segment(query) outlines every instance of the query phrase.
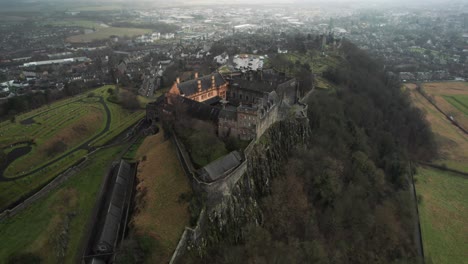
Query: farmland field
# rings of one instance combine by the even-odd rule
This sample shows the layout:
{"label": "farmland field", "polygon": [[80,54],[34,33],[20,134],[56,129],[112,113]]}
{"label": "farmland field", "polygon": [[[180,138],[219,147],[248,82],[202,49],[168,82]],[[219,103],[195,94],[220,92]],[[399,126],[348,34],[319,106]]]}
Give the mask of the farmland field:
{"label": "farmland field", "polygon": [[[426,114],[426,118],[430,125],[435,136],[436,141],[439,147],[439,156],[434,163],[440,164],[444,164],[451,168],[463,171],[468,172],[468,135],[464,134],[460,129],[456,127],[425,98],[415,90],[416,85],[407,84],[406,86],[409,88],[411,97],[414,104]],[[452,111],[457,116],[464,114],[454,107],[453,106]],[[436,94],[433,89],[431,90],[426,88],[428,84],[424,86],[427,93]],[[450,83],[450,84],[464,87],[468,87],[463,83]],[[448,95],[452,96],[454,92],[459,92],[461,91],[447,90]],[[452,108],[452,106],[441,97],[439,98]],[[438,104],[439,108],[448,107]],[[440,90],[436,93],[440,95]]]}
{"label": "farmland field", "polygon": [[95,40],[100,40],[107,39],[111,36],[116,35],[114,36],[125,37],[125,36],[132,37],[150,33],[153,31],[149,29],[133,28],[126,28],[110,27],[105,28],[101,28],[94,32],[89,34],[84,34],[72,36],[66,39],[69,43],[86,43],[91,42]]}
{"label": "farmland field", "polygon": [[[421,198],[419,205],[420,218],[425,257],[431,263],[466,263],[468,239],[466,221],[468,214],[468,177],[455,173],[424,167],[419,167],[416,177],[416,185],[417,193]],[[459,171],[468,172],[468,136],[455,126],[424,97],[416,91],[416,85],[407,84],[413,103],[426,114],[426,118],[431,127],[440,150],[438,155],[433,162],[438,165],[442,165]],[[458,120],[465,115],[463,105],[468,88],[467,83],[430,83],[424,84],[424,92],[431,97],[434,103],[445,112],[453,116]]]}
{"label": "farmland field", "polygon": [[419,168],[418,170],[416,186],[418,193],[422,198],[419,205],[419,210],[425,255],[427,260],[432,260],[432,263],[448,264],[455,263],[465,263],[468,258],[468,227],[465,220],[468,219],[468,178],[451,173],[445,172],[439,170],[424,168]]}
{"label": "farmland field", "polygon": [[120,105],[106,101],[109,95],[107,91],[111,86],[105,86],[93,90],[92,96],[84,94],[60,101],[17,116],[15,122],[5,121],[0,124],[0,150],[7,155],[7,162],[0,163],[0,208],[4,208],[10,204],[26,196],[31,192],[39,188],[69,167],[83,159],[91,149],[105,145],[108,141],[117,136],[141,119],[144,115],[144,110],[131,111],[125,110]]}
{"label": "farmland field", "polygon": [[439,83],[425,83],[423,86],[424,91],[433,98],[438,107],[442,109],[446,113],[450,115],[463,127],[468,131],[468,82],[443,82]]}
{"label": "farmland field", "polygon": [[89,29],[96,28],[94,29],[104,28],[103,24],[95,21],[89,20],[66,19],[61,19],[63,20],[55,20],[47,21],[43,23],[44,25],[59,26],[67,26],[71,27],[72,26],[76,27],[89,28]]}
{"label": "farmland field", "polygon": [[443,97],[450,103],[459,110],[466,115],[468,115],[468,95],[444,95]]}
{"label": "farmland field", "polygon": [[0,222],[0,263],[5,263],[9,256],[28,252],[40,257],[44,263],[75,263],[80,241],[84,233],[85,225],[92,211],[100,185],[109,165],[121,151],[123,147],[119,146],[101,150],[93,154],[90,162],[59,189],[52,192],[14,217]]}
{"label": "farmland field", "polygon": [[141,145],[136,154],[136,158],[142,160],[139,164],[137,176],[138,178],[136,212],[131,222],[134,227],[134,235],[147,241],[152,246],[148,251],[152,253],[147,259],[147,263],[168,263],[173,252],[184,230],[185,226],[189,224],[188,202],[184,201],[179,201],[181,194],[189,194],[191,189],[187,178],[177,158],[176,151],[172,141],[164,139],[164,134],[161,132],[153,136],[147,137]]}

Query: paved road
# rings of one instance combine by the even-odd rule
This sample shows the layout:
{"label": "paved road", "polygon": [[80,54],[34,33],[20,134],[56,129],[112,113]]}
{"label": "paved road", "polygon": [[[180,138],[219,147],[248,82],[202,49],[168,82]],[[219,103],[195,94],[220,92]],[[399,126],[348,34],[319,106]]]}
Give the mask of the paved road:
{"label": "paved road", "polygon": [[89,144],[93,141],[101,136],[109,130],[111,122],[111,114],[109,109],[107,105],[104,101],[103,97],[98,96],[100,102],[104,107],[107,116],[106,120],[106,124],[104,129],[96,135],[80,145],[71,151],[64,155],[54,159],[43,165],[39,167],[24,174],[22,174],[12,177],[5,177],[3,174],[6,168],[0,168],[0,182],[13,181],[29,176],[48,167],[49,166],[54,164],[59,161],[80,150],[90,150]]}

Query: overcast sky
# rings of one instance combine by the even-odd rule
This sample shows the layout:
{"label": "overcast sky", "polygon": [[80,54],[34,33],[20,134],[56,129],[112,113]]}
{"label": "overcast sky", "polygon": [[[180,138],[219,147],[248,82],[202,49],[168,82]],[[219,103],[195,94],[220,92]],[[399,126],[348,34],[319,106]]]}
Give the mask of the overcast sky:
{"label": "overcast sky", "polygon": [[179,5],[184,4],[192,5],[203,4],[214,4],[218,3],[223,4],[318,4],[323,5],[329,3],[335,4],[340,3],[348,5],[354,3],[367,3],[375,5],[379,5],[380,4],[385,5],[389,4],[394,5],[400,5],[403,7],[406,5],[428,5],[433,4],[456,3],[463,3],[468,6],[468,0],[254,0],[256,1],[248,0],[0,0],[0,3],[11,5],[16,5],[22,3],[51,3],[51,2],[76,4],[87,3],[97,4],[116,3],[128,4],[137,3],[159,4],[170,5],[175,4]]}

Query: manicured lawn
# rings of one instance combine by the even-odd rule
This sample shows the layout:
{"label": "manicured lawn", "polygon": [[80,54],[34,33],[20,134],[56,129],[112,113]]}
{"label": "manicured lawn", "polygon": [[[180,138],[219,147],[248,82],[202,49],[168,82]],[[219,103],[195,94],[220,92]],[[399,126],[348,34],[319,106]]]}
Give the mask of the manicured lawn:
{"label": "manicured lawn", "polygon": [[426,260],[431,259],[433,263],[443,264],[462,263],[467,263],[468,257],[468,227],[467,223],[468,215],[468,179],[458,175],[437,170],[425,168],[419,168],[418,173],[416,177],[417,181],[416,186],[418,195],[422,195],[422,200],[419,205],[420,219]]}
{"label": "manicured lawn", "polygon": [[190,194],[191,190],[188,180],[178,160],[173,143],[169,140],[165,140],[162,131],[156,135],[147,137],[139,149],[136,156],[141,161],[138,167],[138,178],[136,212],[133,217],[134,231],[135,235],[149,239],[154,248],[150,250],[151,254],[147,259],[147,263],[167,263],[176,247],[185,226],[189,224],[189,220],[188,203],[184,201],[180,202],[179,198],[182,193]]}
{"label": "manicured lawn", "polygon": [[[41,122],[41,128],[31,135],[37,145],[33,147],[33,150],[27,155],[14,161],[5,172],[5,176],[11,175],[15,175],[23,171],[28,171],[50,160],[63,154],[84,142],[102,129],[106,119],[102,105],[93,104],[87,105],[84,103],[74,103],[73,108],[61,109],[57,109],[54,117],[48,117],[36,118],[37,122]],[[56,142],[62,142],[67,146],[64,152],[48,153]],[[65,117],[60,113],[61,110],[71,113]]]}
{"label": "manicured lawn", "polygon": [[[88,152],[84,149],[70,154],[77,147],[102,131],[105,127],[107,116],[103,105],[99,103],[99,99],[94,97],[88,97],[89,92],[66,99],[17,116],[15,124],[10,121],[0,122],[0,147],[5,147],[4,152],[8,153],[14,149],[23,146],[7,147],[16,142],[30,140],[35,140],[31,152],[17,159],[8,166],[3,176],[13,178],[43,166],[57,158],[64,157],[64,158],[24,178],[7,182],[0,182],[0,208],[7,206],[49,181],[85,156]],[[110,93],[106,91],[114,86],[107,85],[91,91],[97,96],[102,96],[110,111],[111,121],[109,130],[92,142],[90,146],[101,146],[105,144],[141,119],[145,113],[143,109],[135,111],[128,111],[117,104],[106,101]],[[66,149],[50,155],[46,152],[57,140],[65,143]],[[28,124],[20,124],[25,120],[33,117],[35,121]]]}
{"label": "manicured lawn", "polygon": [[123,147],[115,147],[99,151],[92,156],[91,161],[82,171],[75,175],[59,189],[54,191],[33,205],[14,217],[0,223],[0,263],[5,263],[6,259],[12,254],[28,252],[38,255],[47,263],[74,263],[80,241],[83,235],[85,226],[93,207],[102,180],[111,162],[121,151]]}
{"label": "manicured lawn", "polygon": [[466,115],[468,115],[468,95],[452,95],[450,96],[443,96],[445,99],[460,111]]}

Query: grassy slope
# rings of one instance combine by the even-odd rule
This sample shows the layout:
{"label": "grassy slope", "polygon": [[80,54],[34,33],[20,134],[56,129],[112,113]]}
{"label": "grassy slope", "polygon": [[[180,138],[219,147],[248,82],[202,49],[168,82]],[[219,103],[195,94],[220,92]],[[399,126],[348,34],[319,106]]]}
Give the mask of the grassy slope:
{"label": "grassy slope", "polygon": [[69,213],[76,215],[70,218],[69,241],[65,257],[65,263],[73,263],[73,259],[77,252],[79,243],[84,231],[84,226],[92,210],[100,184],[109,164],[121,150],[121,147],[115,147],[106,150],[102,150],[93,155],[92,161],[79,173],[71,178],[62,188],[51,193],[31,207],[25,210],[13,218],[6,221],[0,222],[0,261],[2,264],[6,258],[11,254],[19,252],[32,252],[41,256],[45,261],[45,263],[56,263],[60,262],[55,255],[54,240],[60,232],[66,220],[65,215]]}
{"label": "grassy slope", "polygon": [[137,153],[137,159],[146,156],[146,161],[140,162],[137,175],[139,182],[137,189],[139,193],[138,196],[145,194],[139,200],[136,205],[138,209],[132,220],[134,231],[137,236],[149,236],[153,241],[153,247],[152,254],[147,260],[148,263],[167,263],[179,240],[185,226],[189,224],[189,214],[186,202],[178,202],[180,194],[190,192],[190,188],[189,183],[177,158],[174,146],[171,141],[165,140],[162,133],[146,138]]}
{"label": "grassy slope", "polygon": [[[63,154],[64,153],[57,153],[56,155],[48,156],[47,151],[51,146],[51,145],[58,141],[66,142],[67,146],[67,150],[71,150],[91,137],[102,129],[105,122],[105,118],[102,107],[92,104],[97,108],[84,107],[90,111],[83,111],[85,114],[73,116],[70,121],[63,124],[58,124],[55,126],[47,121],[46,119],[40,120],[41,123],[46,124],[46,128],[50,131],[43,137],[35,137],[35,141],[37,145],[29,154],[22,157],[11,164],[5,174],[6,175],[15,175],[22,171],[27,171],[50,160]],[[84,106],[83,104],[74,104],[77,106],[72,110],[78,110]],[[71,110],[70,108],[65,111]]]}
{"label": "grassy slope", "polygon": [[447,264],[456,263],[468,263],[468,227],[465,220],[468,219],[468,178],[464,178],[453,174],[437,170],[424,168],[419,168],[418,172],[416,185],[418,194],[422,196],[422,201],[419,206],[420,217],[425,254],[427,259],[432,259],[433,263]]}
{"label": "grassy slope", "polygon": [[430,124],[433,131],[436,137],[436,142],[438,143],[440,150],[440,156],[435,163],[442,164],[446,164],[448,167],[468,172],[468,136],[462,133],[459,129],[454,126],[423,97],[414,90],[411,90],[411,96],[413,101],[416,106],[426,113],[426,118]]}
{"label": "grassy slope", "polygon": [[[71,115],[60,115],[66,111],[67,113],[78,110],[82,112],[93,113],[96,109],[87,107],[87,110],[82,110],[84,103],[73,103],[80,99],[91,100],[86,97],[89,92],[56,102],[49,106],[45,106],[27,113],[22,114],[17,117],[17,123],[13,124],[9,121],[1,122],[0,135],[11,135],[20,134],[14,131],[19,131],[25,135],[18,137],[11,137],[8,139],[4,139],[4,145],[8,145],[17,141],[35,138],[38,144],[42,144],[55,137],[56,133],[64,132],[63,136],[73,134],[66,132],[67,128],[80,122],[80,117],[86,118],[87,114],[77,115],[76,119],[63,123],[64,116],[68,118]],[[56,176],[59,173],[65,170],[76,162],[87,153],[84,149],[43,170],[25,178],[12,182],[0,182],[0,208],[7,205]],[[119,134],[144,116],[144,111],[140,110],[133,112],[129,112],[118,105],[105,101],[111,110],[111,126],[109,131],[97,139],[95,146],[101,146]],[[19,122],[30,117],[56,107],[58,111],[52,111],[37,117],[37,121],[42,123],[42,125],[35,124],[26,126],[19,124]],[[108,85],[92,90],[98,96],[103,96],[105,100],[109,95],[106,91],[113,86]],[[87,133],[88,138],[97,133],[104,128],[104,117],[100,123],[89,129],[91,133]],[[24,160],[28,161],[23,167],[30,169],[31,165],[29,162],[32,153],[14,162],[13,165],[18,164]],[[37,165],[47,162],[51,158],[46,158],[41,161],[37,161]],[[86,106],[96,106],[94,102],[90,104],[86,103]],[[75,142],[86,141],[85,137]],[[70,146],[67,151],[72,150]],[[4,138],[0,137],[0,141]]]}

